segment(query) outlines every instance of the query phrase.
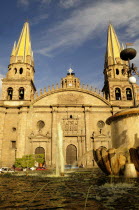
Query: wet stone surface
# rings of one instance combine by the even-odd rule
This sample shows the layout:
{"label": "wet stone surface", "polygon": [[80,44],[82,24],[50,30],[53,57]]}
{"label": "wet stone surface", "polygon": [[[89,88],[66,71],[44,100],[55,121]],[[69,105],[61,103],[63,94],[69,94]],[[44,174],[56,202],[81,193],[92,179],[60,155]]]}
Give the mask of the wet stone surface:
{"label": "wet stone surface", "polygon": [[115,177],[107,177],[98,169],[89,169],[91,170],[79,169],[66,174],[68,176],[62,177],[48,177],[46,176],[48,172],[42,173],[43,172],[38,172],[39,177],[32,173],[30,176],[16,176],[12,175],[10,176],[0,175],[0,209],[56,209],[61,210],[65,209],[73,210],[75,209],[92,210],[119,209],[117,210],[130,209],[139,209],[139,179],[127,179]]}

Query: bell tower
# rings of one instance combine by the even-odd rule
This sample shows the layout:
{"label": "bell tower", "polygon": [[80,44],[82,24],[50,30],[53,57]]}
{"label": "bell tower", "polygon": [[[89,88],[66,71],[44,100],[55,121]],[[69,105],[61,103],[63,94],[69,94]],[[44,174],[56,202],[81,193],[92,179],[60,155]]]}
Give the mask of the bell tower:
{"label": "bell tower", "polygon": [[75,77],[75,73],[71,73],[74,71],[70,68],[68,71],[67,76],[64,78],[62,78],[61,83],[61,87],[64,88],[69,88],[67,89],[72,88],[79,88],[80,86],[80,82],[79,78]]}
{"label": "bell tower", "polygon": [[133,104],[133,89],[134,87],[129,83],[128,79],[128,74],[127,72],[129,68],[128,63],[128,62],[121,59],[120,57],[120,53],[123,48],[120,44],[117,36],[115,32],[114,28],[112,24],[111,23],[108,27],[107,41],[105,58],[104,71],[104,85],[103,90],[102,90],[106,99],[110,101],[112,105],[125,106],[132,106]]}
{"label": "bell tower", "polygon": [[25,22],[18,41],[16,45],[15,41],[10,58],[10,63],[8,67],[8,71],[6,76],[7,77],[2,80],[2,99],[5,100],[12,100],[16,101],[20,100],[24,100],[26,101],[31,100],[36,90],[34,83],[34,74],[35,70],[34,69],[34,65],[33,52],[31,46],[31,41],[30,37],[29,24],[28,22]]}

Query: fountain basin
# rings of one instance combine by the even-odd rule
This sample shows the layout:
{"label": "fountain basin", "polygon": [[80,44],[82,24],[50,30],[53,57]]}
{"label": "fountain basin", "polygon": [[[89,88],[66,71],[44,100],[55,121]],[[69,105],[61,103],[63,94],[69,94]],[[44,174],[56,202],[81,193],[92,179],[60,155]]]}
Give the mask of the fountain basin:
{"label": "fountain basin", "polygon": [[106,123],[110,125],[111,125],[111,129],[112,147],[116,148],[116,149],[120,147],[121,148],[127,148],[125,149],[135,148],[139,146],[139,108],[131,108],[133,109],[128,109],[117,113],[107,119]]}
{"label": "fountain basin", "polygon": [[127,178],[137,178],[137,173],[135,167],[136,166],[132,163],[127,163],[125,166],[124,176]]}

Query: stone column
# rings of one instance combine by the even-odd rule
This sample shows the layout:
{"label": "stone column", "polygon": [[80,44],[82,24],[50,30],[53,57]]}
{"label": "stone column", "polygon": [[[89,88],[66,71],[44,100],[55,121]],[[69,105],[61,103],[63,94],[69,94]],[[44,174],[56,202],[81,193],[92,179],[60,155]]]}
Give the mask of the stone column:
{"label": "stone column", "polygon": [[79,139],[77,139],[78,143],[78,157],[79,159],[82,155],[82,152],[81,141],[80,137],[76,137]]}
{"label": "stone column", "polygon": [[51,146],[51,165],[54,166],[56,161],[55,157],[56,159],[56,149],[57,135],[57,107],[52,107],[52,123],[51,127],[52,125],[51,130],[52,134],[51,132],[52,139]]}
{"label": "stone column", "polygon": [[29,138],[29,137],[32,133],[33,132],[34,134],[34,129],[33,122],[34,118],[33,120],[35,114],[33,106],[30,106],[30,108],[28,110],[27,120],[26,125],[26,129],[27,127],[26,132],[26,149],[25,147],[26,154],[35,154],[35,151],[33,147],[33,141],[31,140],[34,140]]}
{"label": "stone column", "polygon": [[49,159],[46,159],[46,164],[50,166],[51,164],[51,139],[48,139],[48,142],[46,142],[47,154],[47,158]]}
{"label": "stone column", "polygon": [[19,113],[20,114],[19,119],[18,126],[18,130],[17,145],[17,150],[16,157],[18,158],[22,158],[22,156],[26,154],[25,148],[26,146],[26,137],[27,121],[27,116],[28,108],[26,107],[22,107]]}
{"label": "stone column", "polygon": [[5,117],[5,113],[4,108],[0,108],[0,167],[3,166],[2,163],[2,151],[3,147],[2,149],[3,140],[4,128]]}
{"label": "stone column", "polygon": [[[90,112],[89,107],[85,107],[84,112],[85,126],[85,136],[86,134],[85,141],[85,153],[91,150],[92,149],[91,145],[90,132],[90,116],[89,118]],[[86,160],[86,164],[89,165],[91,164],[89,156],[88,156]]]}
{"label": "stone column", "polygon": [[85,138],[87,137],[83,136],[81,138],[82,154],[82,161],[81,161],[84,166],[88,165],[87,164],[85,155],[86,151],[86,139]]}
{"label": "stone column", "polygon": [[90,126],[90,121],[89,117],[90,113],[89,107],[85,107],[84,112],[85,127],[85,131],[86,139],[85,137],[86,143],[85,141],[86,145],[85,144],[86,148],[86,152],[92,149],[91,147],[90,134],[90,128],[89,124]]}

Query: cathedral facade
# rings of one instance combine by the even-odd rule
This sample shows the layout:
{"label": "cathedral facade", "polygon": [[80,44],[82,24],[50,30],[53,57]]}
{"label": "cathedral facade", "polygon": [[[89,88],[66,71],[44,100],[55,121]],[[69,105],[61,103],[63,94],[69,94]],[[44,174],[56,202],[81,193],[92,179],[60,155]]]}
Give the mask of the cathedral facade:
{"label": "cathedral facade", "polygon": [[81,85],[79,77],[78,79],[70,68],[65,78],[62,78],[60,84],[40,90],[40,93],[37,92],[34,83],[34,62],[28,22],[26,22],[23,27],[21,34],[18,41],[14,46],[12,51],[8,68],[7,75],[2,80],[2,98],[0,102],[0,166],[6,166],[11,167],[14,163],[16,158],[21,158],[25,155],[34,154],[45,154],[45,162],[47,166],[55,167],[58,130],[58,123],[61,124],[63,132],[63,147],[65,164],[82,164],[87,167],[93,167],[95,164],[92,151],[100,146],[111,147],[111,131],[110,126],[106,124],[106,120],[111,116],[117,112],[134,106],[138,101],[138,86],[135,84],[130,84],[128,80],[128,62],[120,60],[120,53],[122,49],[112,24],[109,25],[107,38],[104,71],[104,86],[101,92],[87,85]]}

